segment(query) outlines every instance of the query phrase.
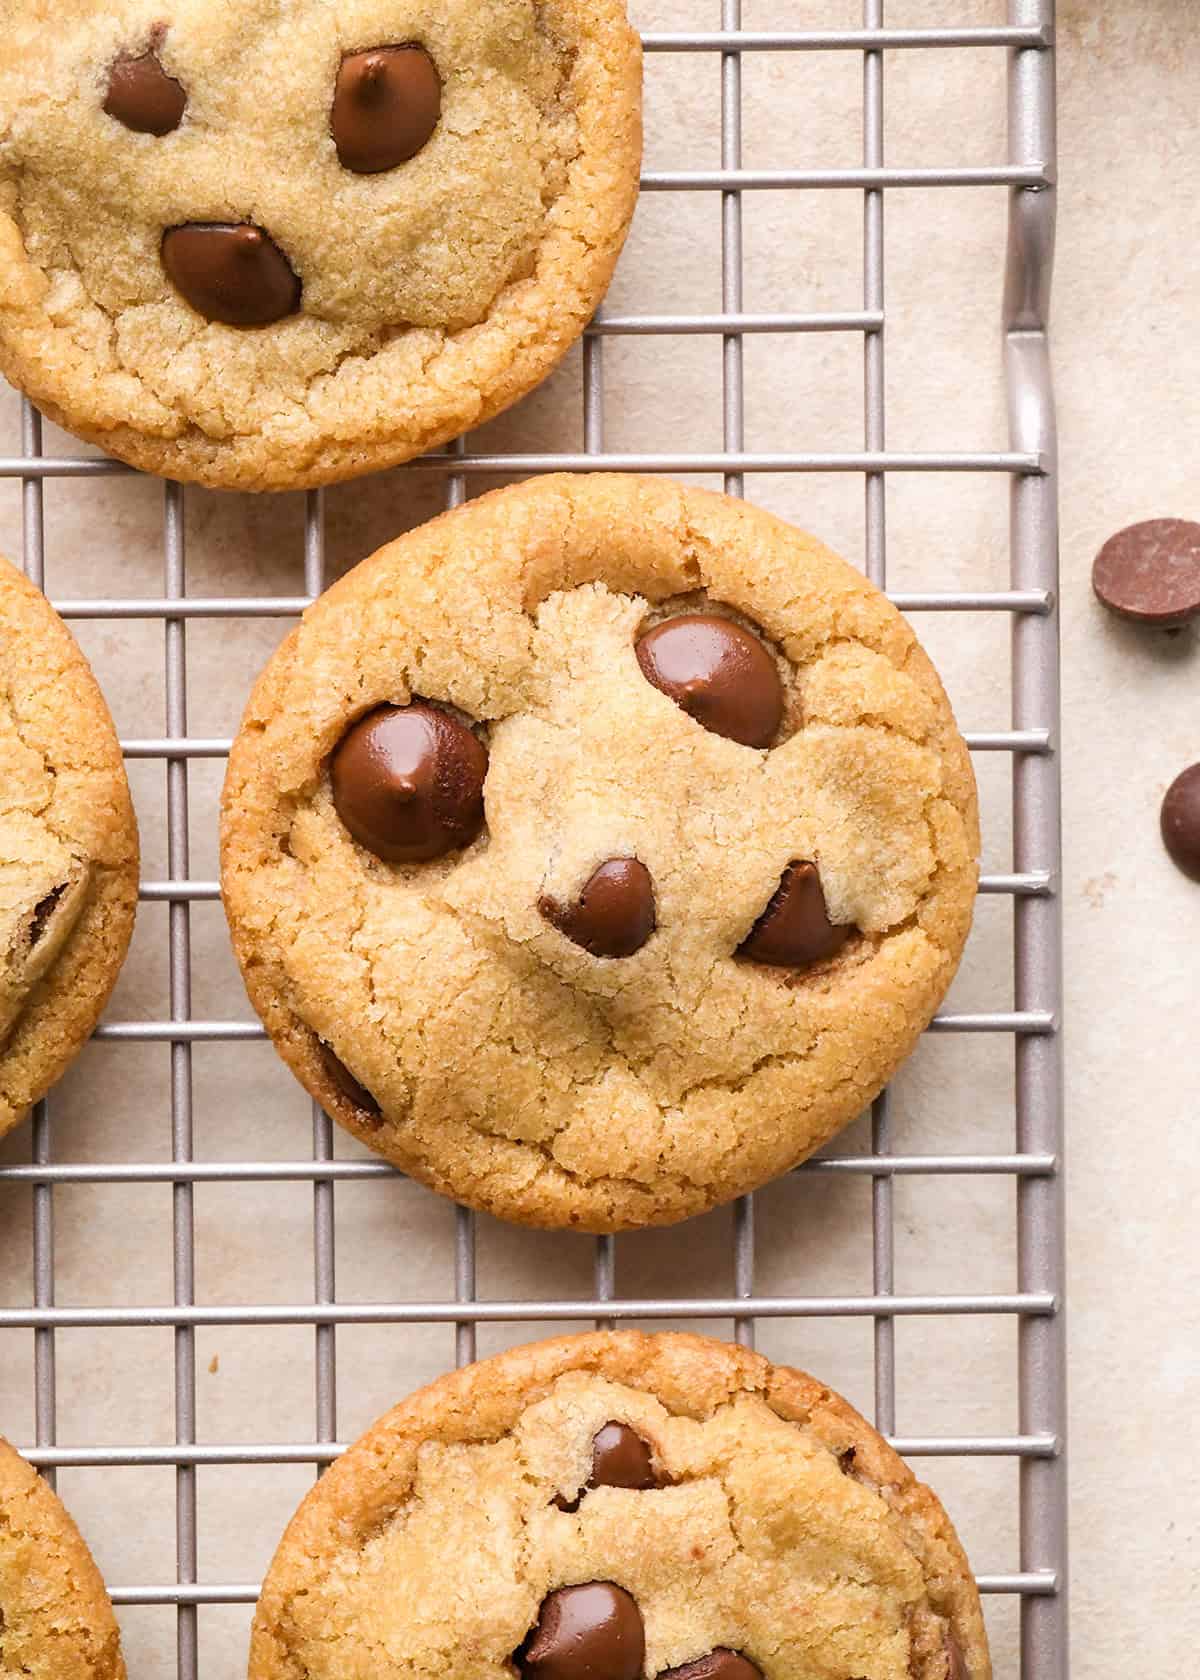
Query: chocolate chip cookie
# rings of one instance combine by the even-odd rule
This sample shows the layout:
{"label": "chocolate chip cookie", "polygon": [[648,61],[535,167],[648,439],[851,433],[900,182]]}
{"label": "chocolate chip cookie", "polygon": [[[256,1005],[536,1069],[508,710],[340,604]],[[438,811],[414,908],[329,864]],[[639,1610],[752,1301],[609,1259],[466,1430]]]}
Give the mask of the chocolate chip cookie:
{"label": "chocolate chip cookie", "polygon": [[284,1536],[265,1582],[253,1632],[249,1680],[333,1680],[344,1675],[513,1677],[523,1680],[900,1680],[990,1680],[991,1666],[977,1592],[954,1528],[936,1498],[849,1404],[810,1377],[733,1346],[688,1335],[624,1332],[568,1337],[520,1348],[448,1376],[404,1401],[368,1431],[310,1492]]}
{"label": "chocolate chip cookie", "polygon": [[0,1136],[9,1131],[60,1076],[93,1030],[118,974],[132,931],[138,886],[137,832],[120,750],[104,700],[74,639],[40,592],[6,561],[0,559]]}
{"label": "chocolate chip cookie", "polygon": [[796,1163],[862,1110],[910,1050],[948,987],[969,929],[976,881],[977,807],[969,758],[936,675],[901,616],[862,576],[810,538],[742,502],[664,482],[609,475],[552,478],[496,492],[404,537],[352,571],[313,607],[258,680],[230,763],[223,808],[223,894],[249,994],[283,1057],[327,1110],[370,1146],[438,1190],[516,1221],[603,1231],[677,1220],[758,1185]]}
{"label": "chocolate chip cookie", "polygon": [[640,45],[619,0],[285,0],[115,0],[61,0],[50,17],[40,0],[9,0],[0,37],[0,369],[58,422],[124,460],[165,476],[227,488],[276,489],[323,484],[404,461],[485,421],[536,386],[578,338],[606,288],[633,212],[640,164]]}
{"label": "chocolate chip cookie", "polygon": [[4,1440],[0,1438],[0,1677],[32,1677],[36,1680],[124,1680],[125,1673],[113,1611],[98,1570],[74,1523],[50,1488]]}

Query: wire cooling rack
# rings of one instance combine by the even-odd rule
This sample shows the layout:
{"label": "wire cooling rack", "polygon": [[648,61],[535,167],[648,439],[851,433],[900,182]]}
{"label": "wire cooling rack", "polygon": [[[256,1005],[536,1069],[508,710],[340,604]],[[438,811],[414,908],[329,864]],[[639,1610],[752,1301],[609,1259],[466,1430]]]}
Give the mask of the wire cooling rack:
{"label": "wire cooling rack", "polygon": [[[0,1168],[0,1185],[28,1186],[33,1204],[32,1301],[0,1312],[0,1331],[33,1331],[36,1439],[25,1451],[51,1478],[59,1466],[161,1466],[174,1471],[177,1546],[173,1584],[111,1586],[116,1604],[155,1606],[173,1617],[180,1680],[206,1673],[197,1632],[201,1607],[253,1602],[257,1584],[199,1578],[197,1472],[210,1465],[322,1465],[338,1453],[336,1336],[344,1325],[453,1326],[459,1364],[475,1357],[477,1325],[639,1321],[732,1321],[738,1339],[752,1344],[757,1319],[868,1319],[874,1326],[875,1421],[910,1456],[1016,1459],[1018,1467],[1020,1569],[979,1577],[983,1592],[1019,1596],[1021,1680],[1066,1680],[1067,1659],[1060,988],[1057,554],[1055,429],[1046,337],[1055,202],[1053,0],[1010,0],[1007,26],[902,30],[884,27],[883,0],[864,0],[862,29],[751,33],[742,27],[742,0],[721,0],[721,30],[646,36],[649,53],[715,55],[721,64],[721,169],[648,173],[645,191],[719,194],[723,305],[717,314],[600,316],[583,346],[583,453],[483,454],[462,443],[419,464],[442,478],[449,507],[490,476],[601,468],[723,475],[728,492],[742,494],[747,474],[830,473],[863,475],[867,573],[885,586],[886,486],[890,473],[1000,473],[1011,482],[1010,588],[1001,590],[892,593],[905,611],[1005,615],[1011,620],[1013,693],[1010,727],[968,736],[973,751],[1012,755],[1013,872],[984,876],[981,892],[1012,898],[1014,936],[1014,1009],[938,1016],[935,1033],[1010,1035],[1015,1063],[1014,1151],[997,1155],[895,1154],[887,1093],[873,1106],[870,1153],[831,1155],[800,1170],[871,1180],[873,1293],[855,1296],[756,1294],[754,1198],[735,1206],[731,1294],[706,1298],[619,1298],[614,1239],[595,1238],[592,1292],[586,1299],[477,1299],[475,1218],[456,1209],[453,1300],[339,1301],[335,1289],[335,1185],[390,1174],[378,1161],[335,1159],[331,1122],[314,1107],[311,1160],[230,1162],[194,1160],[193,1045],[261,1038],[257,1023],[192,1018],[191,906],[218,897],[217,883],[189,877],[189,765],[226,755],[229,741],[188,736],[186,625],[201,619],[288,618],[322,589],[325,567],[324,496],[307,497],[302,595],[202,598],[186,593],[183,488],[164,486],[162,597],[55,600],[68,620],[159,620],[166,636],[165,735],[124,741],[127,758],[162,761],[166,771],[167,879],[143,882],[141,898],[168,906],[169,1020],[106,1021],[99,1039],[169,1045],[171,1160],[103,1164],[55,1161],[48,1103],[34,1114],[30,1163]],[[884,200],[890,188],[997,186],[1009,188],[1009,255],[1003,321],[1011,432],[1007,452],[900,454],[886,448],[884,364]],[[862,309],[851,313],[749,313],[743,308],[743,193],[794,188],[861,193],[864,210]],[[907,1316],[1005,1314],[1017,1325],[1019,1428],[1014,1435],[896,1437],[896,1323]],[[955,46],[1008,53],[1009,159],[993,167],[907,169],[884,166],[883,53],[924,52]],[[906,1175],[1008,1175],[1016,1189],[1018,1290],[1011,1294],[900,1294],[894,1288],[895,1187]],[[74,1307],[55,1303],[54,1187],[81,1183],[172,1187],[174,1298],[169,1306]],[[314,1299],[295,1305],[197,1305],[194,1188],[212,1183],[311,1182],[313,1198]],[[859,452],[758,454],[744,449],[744,360],[748,334],[861,334],[865,385],[865,435]],[[742,166],[742,72],[746,54],[832,53],[862,56],[864,156],[861,169],[750,170]],[[174,1330],[174,1444],[69,1448],[57,1443],[56,1332],[69,1328],[150,1327]],[[605,448],[603,349],[613,336],[707,335],[723,344],[723,448],[712,453],[617,454]],[[312,1443],[197,1444],[197,1336],[209,1326],[311,1326],[315,1336],[316,1403]],[[40,415],[24,404],[18,453],[0,458],[0,478],[21,482],[24,568],[42,583],[46,481],[124,474],[114,461],[44,455]]]}

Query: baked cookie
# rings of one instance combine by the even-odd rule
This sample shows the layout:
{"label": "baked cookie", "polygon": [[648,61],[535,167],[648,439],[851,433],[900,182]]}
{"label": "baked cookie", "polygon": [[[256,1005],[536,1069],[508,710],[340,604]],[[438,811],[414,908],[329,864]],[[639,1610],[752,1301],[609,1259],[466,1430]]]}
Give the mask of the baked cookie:
{"label": "baked cookie", "polygon": [[640,163],[640,46],[617,0],[132,0],[8,0],[0,40],[0,368],[56,421],[122,459],[165,476],[224,488],[275,489],[323,484],[402,462],[485,421],[536,386],[578,338],[606,289],[633,211]]}
{"label": "baked cookie", "polygon": [[60,1501],[33,1469],[0,1437],[0,1676],[36,1680],[125,1680],[115,1617],[100,1575],[86,1545]]}
{"label": "baked cookie", "polygon": [[443,1378],[387,1413],[313,1488],[288,1528],[264,1585],[251,1639],[250,1680],[455,1676],[457,1680],[864,1680],[989,1680],[991,1668],[977,1591],[955,1531],[937,1499],[849,1404],[810,1377],[730,1345],[688,1335],[621,1332],[574,1336],[522,1347]]}
{"label": "baked cookie", "polygon": [[332,587],[280,648],[255,687],[230,764],[223,805],[223,893],[248,992],[279,1050],[310,1091],[357,1137],[436,1189],[517,1222],[607,1230],[678,1220],[756,1186],[798,1162],[863,1109],[913,1046],[947,988],[968,933],[976,884],[977,807],[970,761],[935,673],[900,614],[859,574],[812,539],[741,502],[665,482],[608,475],[548,478],[494,493],[401,538]]}
{"label": "baked cookie", "polygon": [[138,838],[122,756],[103,697],[75,640],[41,593],[7,562],[0,558],[0,1137],[56,1082],[92,1032],[119,972],[131,935],[138,890]]}

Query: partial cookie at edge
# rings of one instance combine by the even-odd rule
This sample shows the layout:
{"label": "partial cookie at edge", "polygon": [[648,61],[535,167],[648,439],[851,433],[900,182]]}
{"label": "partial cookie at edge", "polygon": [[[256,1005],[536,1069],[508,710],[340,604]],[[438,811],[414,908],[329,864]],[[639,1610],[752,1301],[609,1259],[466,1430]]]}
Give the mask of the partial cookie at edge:
{"label": "partial cookie at edge", "polygon": [[[351,9],[289,5],[285,17],[270,0],[178,0],[173,10],[134,0],[98,9],[88,0],[63,0],[49,45],[39,5],[16,0],[0,50],[0,369],[57,422],[136,467],[221,488],[272,490],[327,484],[400,463],[481,424],[536,387],[576,342],[607,288],[636,204],[641,154],[641,56],[621,0],[496,0],[429,7],[419,0],[365,0]],[[367,46],[423,40],[438,60],[445,93],[439,128],[419,155],[380,174],[357,174],[340,163],[330,119],[341,59]],[[179,227],[239,229],[299,277],[302,306],[250,330],[206,319],[173,286],[163,264],[163,239]],[[169,133],[133,133],[104,109],[112,64],[148,50],[188,97],[182,120]]]}
{"label": "partial cookie at edge", "polygon": [[0,811],[0,953],[0,1013],[6,1033],[0,1046],[0,1136],[12,1128],[60,1077],[90,1035],[114,985],[129,944],[137,901],[139,866],[137,831],[121,752],[105,702],[77,643],[41,593],[6,561],[0,560],[0,750],[3,764],[3,807]]}
{"label": "partial cookie at edge", "polygon": [[[964,1680],[990,1680],[991,1667],[977,1590],[953,1526],[936,1498],[850,1405],[810,1377],[733,1346],[690,1335],[622,1331],[575,1336],[524,1346],[447,1376],[403,1401],[362,1437],[305,1499],[281,1541],[260,1598],[251,1649],[250,1680],[287,1680],[300,1671],[321,1680],[347,1631],[322,1622],[325,1578],[339,1580],[347,1597],[369,1592],[379,1612],[381,1633],[400,1631],[383,1591],[388,1535],[413,1535],[409,1515],[449,1477],[471,1545],[481,1531],[472,1502],[471,1444],[493,1448],[485,1478],[490,1550],[467,1571],[473,1587],[456,1609],[472,1637],[487,1580],[495,1580],[474,1652],[481,1674],[506,1671],[507,1642],[516,1645],[543,1589],[591,1578],[647,1587],[654,1605],[648,1643],[664,1662],[694,1658],[738,1632],[727,1597],[724,1621],[689,1611],[685,1581],[695,1576],[696,1602],[731,1560],[716,1548],[732,1514],[730,1489],[715,1489],[701,1558],[677,1532],[689,1489],[671,1487],[671,1464],[689,1481],[688,1463],[716,1462],[699,1447],[705,1424],[722,1430],[724,1480],[738,1487],[736,1533],[770,1560],[793,1547],[833,1545],[833,1552],[813,1555],[811,1578],[837,1585],[836,1547],[844,1545],[846,1560],[891,1557],[901,1569],[890,1585],[897,1590],[915,1561],[922,1585],[902,1588],[910,1611],[906,1680],[948,1680],[952,1646],[960,1656]],[[575,1483],[585,1473],[584,1438],[608,1410],[642,1428],[656,1454],[667,1450],[661,1494],[601,1489],[584,1497],[582,1513],[552,1508],[558,1479]],[[814,1504],[769,1498],[751,1455],[771,1463],[773,1419],[796,1427],[797,1439],[780,1438],[782,1472],[801,1474]],[[650,1524],[662,1547],[652,1571],[634,1536],[640,1500],[659,1501],[662,1517]],[[895,1674],[905,1644],[880,1623],[879,1640],[890,1638],[888,1675]],[[779,1621],[780,1650],[805,1630],[784,1612]],[[517,1529],[501,1490],[508,1474],[516,1476]],[[769,1656],[752,1648],[768,1680],[777,1680]],[[702,1496],[692,1516],[710,1510]],[[647,1674],[660,1668],[648,1651]]]}
{"label": "partial cookie at edge", "polygon": [[0,1676],[45,1675],[47,1680],[126,1680],[117,1626],[105,1587],[85,1542],[53,1491],[20,1456],[0,1437]]}

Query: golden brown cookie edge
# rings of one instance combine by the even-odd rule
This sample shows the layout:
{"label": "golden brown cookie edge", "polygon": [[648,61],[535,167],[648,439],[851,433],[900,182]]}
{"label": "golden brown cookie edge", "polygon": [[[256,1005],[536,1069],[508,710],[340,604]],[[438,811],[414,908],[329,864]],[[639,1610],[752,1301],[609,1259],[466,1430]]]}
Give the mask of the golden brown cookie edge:
{"label": "golden brown cookie edge", "polygon": [[92,733],[92,745],[112,808],[115,857],[106,862],[93,861],[93,880],[88,900],[60,956],[27,1005],[0,1056],[0,1137],[16,1126],[62,1076],[90,1037],[114,988],[130,944],[137,904],[140,866],[138,831],[122,755],[109,709],[81,648],[43,594],[12,564],[0,556],[0,627],[19,630],[23,646],[32,656],[39,647],[55,646],[61,657],[59,706],[66,718],[77,717]]}
{"label": "golden brown cookie edge", "polygon": [[[58,1680],[125,1680],[126,1671],[120,1650],[119,1633],[111,1602],[94,1558],[72,1518],[51,1488],[5,1439],[0,1436],[0,1512],[11,1518],[19,1501],[32,1516],[42,1541],[40,1597],[47,1597],[45,1575],[53,1576],[59,1590],[55,1594],[55,1663],[48,1671]],[[75,1604],[77,1615],[64,1625],[62,1606]]]}
{"label": "golden brown cookie edge", "polygon": [[[427,1187],[477,1209],[530,1227],[603,1233],[673,1224],[736,1198],[799,1164],[863,1110],[912,1051],[954,977],[971,924],[978,870],[978,809],[973,770],[939,677],[906,621],[864,576],[811,536],[753,505],[662,478],[617,474],[549,475],[495,490],[406,533],[354,567],[321,596],[276,651],[254,686],[234,747],[222,797],[221,886],[232,938],[248,995],[280,1054],[306,1089],[352,1135]],[[367,1124],[330,1078],[320,1059],[315,1035],[283,1001],[287,987],[282,967],[264,958],[255,929],[253,824],[246,813],[256,799],[266,725],[277,706],[302,639],[370,587],[374,573],[386,569],[399,553],[426,556],[437,549],[446,532],[469,522],[518,518],[545,503],[552,514],[557,501],[573,518],[592,516],[599,529],[613,516],[632,517],[650,507],[660,516],[684,521],[688,540],[720,544],[773,539],[815,559],[835,577],[847,600],[876,617],[882,633],[905,651],[905,668],[936,702],[937,725],[932,740],[956,792],[974,849],[958,880],[943,881],[931,896],[948,942],[937,974],[894,1037],[884,1074],[850,1080],[830,1103],[819,1132],[798,1149],[794,1138],[781,1137],[769,1171],[732,1167],[719,1189],[663,1180],[651,1190],[624,1180],[599,1180],[583,1187],[565,1174],[547,1191],[552,1168],[515,1192],[497,1191],[494,1179],[483,1191],[443,1175],[422,1154],[406,1149],[378,1123]]]}
{"label": "golden brown cookie edge", "polygon": [[[834,1454],[853,1446],[879,1494],[927,1544],[919,1559],[932,1605],[948,1620],[966,1661],[967,1680],[991,1680],[992,1669],[977,1587],[955,1529],[939,1500],[848,1401],[803,1371],[779,1365],[741,1347],[691,1333],[623,1330],[582,1333],[523,1345],[441,1377],[410,1395],[373,1424],[332,1466],[304,1499],[281,1539],[263,1585],[252,1631],[249,1680],[294,1680],[294,1670],[275,1625],[285,1620],[289,1598],[302,1592],[313,1560],[324,1548],[344,1546],[356,1531],[365,1537],[401,1506],[410,1492],[419,1444],[431,1439],[446,1443],[493,1440],[511,1430],[521,1413],[567,1372],[584,1371],[653,1394],[668,1410],[702,1419],[741,1393],[759,1395],[780,1418],[806,1428]],[[934,1667],[913,1680],[941,1680]]]}

